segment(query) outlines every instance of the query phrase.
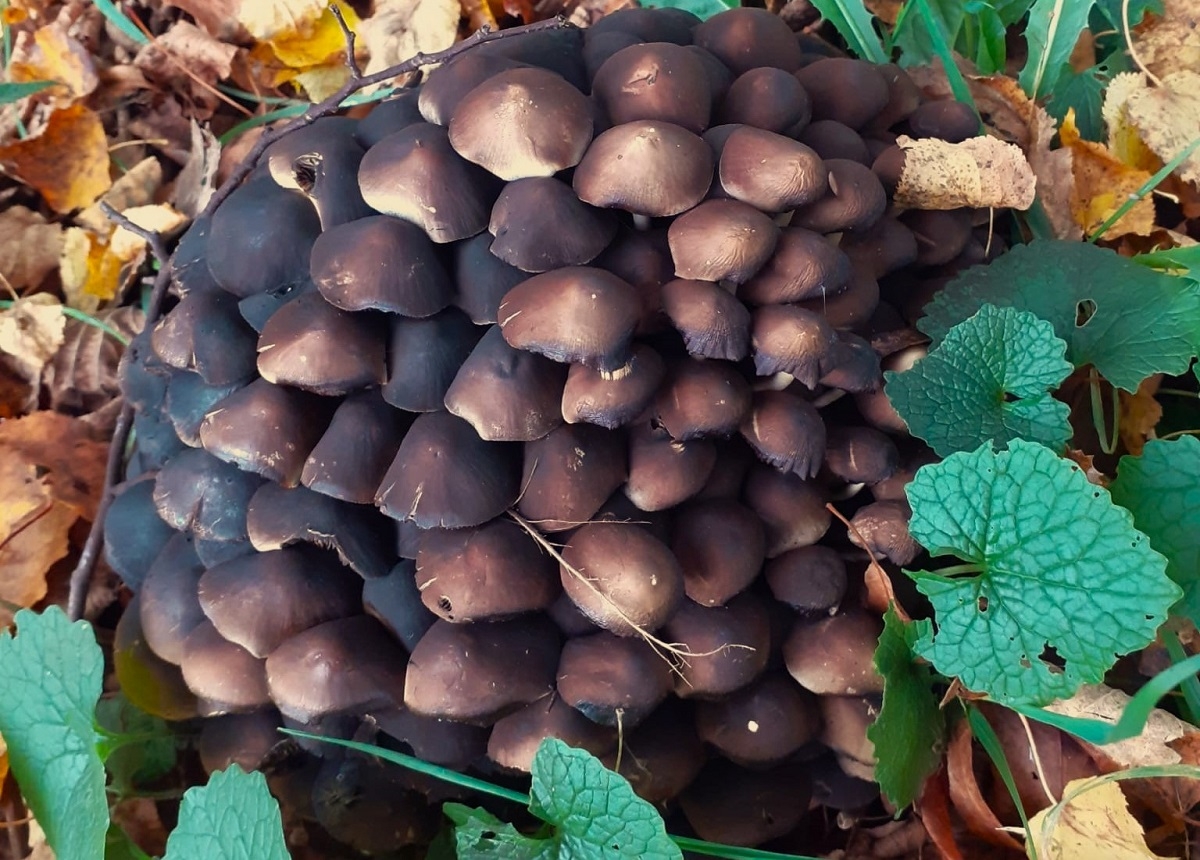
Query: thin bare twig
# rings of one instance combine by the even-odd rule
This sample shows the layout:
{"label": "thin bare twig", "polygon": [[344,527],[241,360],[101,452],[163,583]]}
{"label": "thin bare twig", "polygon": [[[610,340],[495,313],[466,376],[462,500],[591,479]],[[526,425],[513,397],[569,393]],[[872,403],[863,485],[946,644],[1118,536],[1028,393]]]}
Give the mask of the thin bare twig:
{"label": "thin bare twig", "polygon": [[346,65],[350,73],[352,81],[362,80],[362,73],[355,54],[356,36],[353,30],[349,27],[339,6],[335,3],[329,6],[329,10],[335,18],[342,32],[346,45]]}

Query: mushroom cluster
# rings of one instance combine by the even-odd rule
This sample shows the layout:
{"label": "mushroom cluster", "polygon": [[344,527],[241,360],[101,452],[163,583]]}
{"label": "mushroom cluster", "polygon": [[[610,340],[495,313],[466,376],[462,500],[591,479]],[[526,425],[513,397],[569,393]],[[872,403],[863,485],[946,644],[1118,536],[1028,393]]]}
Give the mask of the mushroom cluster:
{"label": "mushroom cluster", "polygon": [[[974,115],[954,103],[928,102],[902,70],[838,56],[761,9],[740,8],[702,22],[681,10],[626,9],[584,31],[561,29],[478,45],[362,118],[328,117],[279,140],[222,206],[187,232],[171,264],[178,303],[126,352],[121,384],[136,411],[136,466],[107,519],[107,559],[136,594],[118,632],[117,669],[127,690],[164,717],[210,716],[201,746],[206,765],[259,764],[280,723],[350,738],[368,725],[386,741],[446,767],[526,772],[540,740],[554,735],[616,763],[645,798],[679,808],[701,838],[754,846],[792,831],[814,803],[855,810],[879,801],[867,734],[883,687],[871,661],[881,622],[858,607],[867,552],[903,565],[919,552],[907,532],[903,483],[930,454],[911,440],[881,391],[881,371],[920,346],[910,323],[934,284],[986,256],[970,211],[896,211],[888,198],[903,160],[896,133],[957,139],[975,132]],[[325,827],[376,851],[428,836],[422,817],[359,833],[314,801]],[[853,513],[855,545],[831,525],[830,500]],[[363,764],[346,778],[344,761],[326,780],[387,781]]]}

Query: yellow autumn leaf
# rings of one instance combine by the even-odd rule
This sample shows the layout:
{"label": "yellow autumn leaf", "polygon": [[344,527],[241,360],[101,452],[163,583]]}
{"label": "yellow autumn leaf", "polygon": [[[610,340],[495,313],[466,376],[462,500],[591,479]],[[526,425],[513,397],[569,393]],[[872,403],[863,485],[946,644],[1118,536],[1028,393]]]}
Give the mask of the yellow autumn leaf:
{"label": "yellow autumn leaf", "polygon": [[1107,147],[1114,156],[1127,165],[1153,173],[1162,166],[1162,162],[1145,143],[1129,115],[1128,106],[1130,96],[1146,88],[1148,80],[1142,72],[1126,72],[1113,77],[1105,91],[1102,113],[1107,129]]}
{"label": "yellow autumn leaf", "polygon": [[[259,42],[249,53],[250,63],[266,71],[267,78],[275,87],[290,82],[300,88],[314,101],[328,97],[348,80],[349,72],[345,65],[345,38],[326,0],[319,2],[303,2],[296,0],[274,0],[269,3],[244,3],[240,20],[252,34],[258,36]],[[344,3],[337,2],[349,29],[357,31],[362,23],[354,10]]]}
{"label": "yellow autumn leaf", "polygon": [[[333,14],[325,7],[316,17],[307,21],[298,22],[294,29],[281,32],[268,41],[277,58],[287,66],[297,69],[306,69],[335,60],[339,63],[344,62],[346,42],[344,36]],[[337,3],[350,30],[356,30],[361,22],[352,8],[344,3]]]}
{"label": "yellow autumn leaf", "polygon": [[64,231],[63,251],[60,260],[60,276],[67,305],[89,313],[94,313],[102,303],[115,297],[121,283],[121,262],[114,256],[107,253],[107,237],[100,237],[83,228],[72,227]]}
{"label": "yellow autumn leaf", "polygon": [[[1117,158],[1102,144],[1083,140],[1077,129],[1073,109],[1068,112],[1059,130],[1061,144],[1072,152],[1072,174],[1074,182],[1070,199],[1072,216],[1085,233],[1091,233],[1099,227],[1150,178],[1149,172],[1129,166]],[[1111,238],[1130,233],[1146,236],[1153,231],[1155,214],[1152,201],[1147,197],[1143,197],[1107,231],[1106,237]]]}
{"label": "yellow autumn leaf", "polygon": [[[1156,87],[1147,86],[1128,95],[1125,109],[1129,119],[1148,148],[1164,162],[1172,160],[1200,136],[1200,72],[1185,70],[1165,75]],[[1200,183],[1200,152],[1193,152],[1177,169],[1178,175],[1186,182]]]}
{"label": "yellow autumn leaf", "polygon": [[23,31],[18,34],[12,57],[7,68],[7,79],[12,82],[55,81],[59,85],[50,89],[51,103],[59,107],[64,107],[90,94],[98,85],[98,77],[91,57],[85,48],[68,34],[66,26],[57,20],[32,32]]}
{"label": "yellow autumn leaf", "polygon": [[1061,803],[1040,812],[1029,821],[1037,856],[1045,860],[1167,860],[1148,850],[1140,824],[1129,812],[1124,795],[1116,782],[1093,778],[1069,781],[1064,789],[1065,804]]}
{"label": "yellow autumn leaf", "polygon": [[44,129],[35,136],[0,146],[0,164],[11,174],[40,193],[51,208],[60,215],[90,205],[110,187],[108,146],[102,122],[96,114],[82,104],[72,104],[51,114]]}

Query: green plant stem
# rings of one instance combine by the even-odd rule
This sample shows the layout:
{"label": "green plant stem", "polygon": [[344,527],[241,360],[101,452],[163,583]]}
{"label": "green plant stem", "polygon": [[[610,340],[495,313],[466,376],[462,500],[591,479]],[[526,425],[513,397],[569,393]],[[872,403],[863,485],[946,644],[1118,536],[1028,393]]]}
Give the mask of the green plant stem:
{"label": "green plant stem", "polygon": [[1189,143],[1186,147],[1154,174],[1090,235],[1086,240],[1091,243],[1095,243],[1136,204],[1159,185],[1195,151],[1200,147],[1200,137]]}
{"label": "green plant stem", "polygon": [[701,840],[671,835],[670,837],[681,850],[700,855],[726,858],[726,860],[817,860],[817,858],[807,855],[797,855],[731,846],[719,845]]}
{"label": "green plant stem", "polygon": [[1155,394],[1165,394],[1193,398],[1200,398],[1200,392],[1191,391],[1183,389],[1160,387],[1155,392]]}
{"label": "green plant stem", "polygon": [[[1181,684],[1184,700],[1185,718],[1194,725],[1200,725],[1200,681],[1194,675],[1185,679]],[[1187,660],[1188,656],[1176,632],[1168,629],[1163,631],[1162,641],[1173,663],[1177,665]]]}
{"label": "green plant stem", "polygon": [[970,704],[965,704],[966,715],[973,734],[990,757],[1008,792],[1021,819],[1026,836],[1026,847],[1031,860],[1037,860],[1036,851],[1028,818],[1023,806],[1012,772],[999,739],[987,719],[977,707]]}
{"label": "green plant stem", "polygon": [[932,572],[940,576],[952,576],[960,574],[970,574],[982,572],[984,569],[981,564],[973,563],[965,563],[961,564],[939,569]]}
{"label": "green plant stem", "polygon": [[1096,430],[1102,451],[1106,454],[1113,454],[1116,450],[1119,440],[1120,408],[1119,392],[1114,385],[1112,390],[1113,412],[1113,424],[1110,436],[1107,430],[1098,371],[1093,367],[1089,370],[1089,385],[1093,423]]}

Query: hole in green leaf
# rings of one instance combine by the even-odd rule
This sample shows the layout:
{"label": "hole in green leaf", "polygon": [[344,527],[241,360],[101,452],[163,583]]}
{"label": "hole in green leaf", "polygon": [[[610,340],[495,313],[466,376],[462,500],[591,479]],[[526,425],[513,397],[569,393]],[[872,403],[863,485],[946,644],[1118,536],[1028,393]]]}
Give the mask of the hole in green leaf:
{"label": "hole in green leaf", "polygon": [[1083,299],[1078,302],[1076,306],[1075,322],[1076,328],[1085,326],[1095,314],[1097,309],[1096,303],[1089,299]]}
{"label": "hole in green leaf", "polygon": [[982,613],[987,611],[989,605],[987,596],[980,596],[977,601],[977,606],[978,610]]}
{"label": "hole in green leaf", "polygon": [[1039,656],[1039,660],[1049,668],[1053,673],[1061,673],[1065,664],[1065,661],[1053,646],[1048,644]]}

